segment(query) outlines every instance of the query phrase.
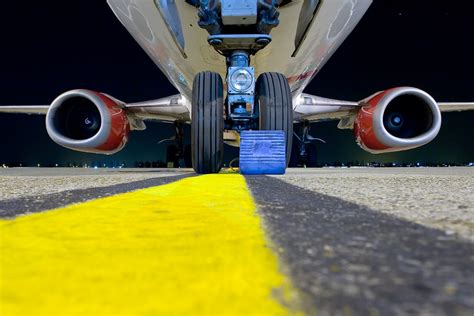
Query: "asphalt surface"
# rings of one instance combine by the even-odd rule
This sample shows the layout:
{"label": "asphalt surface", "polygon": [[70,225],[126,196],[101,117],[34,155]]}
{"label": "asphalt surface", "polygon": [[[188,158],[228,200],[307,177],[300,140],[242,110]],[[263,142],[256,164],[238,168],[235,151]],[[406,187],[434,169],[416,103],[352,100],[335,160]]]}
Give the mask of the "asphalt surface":
{"label": "asphalt surface", "polygon": [[30,196],[36,196],[73,190],[90,188],[103,187],[161,177],[165,177],[183,174],[190,174],[192,169],[105,169],[83,168],[0,168],[0,200],[19,198]]}
{"label": "asphalt surface", "polygon": [[474,168],[349,168],[325,169],[292,169],[286,175],[276,177],[290,184],[318,193],[334,197],[413,222],[444,231],[449,234],[454,234],[461,238],[468,239],[474,242]]}
{"label": "asphalt surface", "polygon": [[69,168],[64,168],[60,167],[56,168],[39,168],[25,167],[23,168],[0,168],[0,176],[38,177],[67,176],[85,176],[92,175],[110,176],[128,174],[126,175],[159,176],[157,175],[166,176],[185,173],[191,173],[193,169],[187,168],[172,168],[166,169],[144,168]]}
{"label": "asphalt surface", "polygon": [[[474,221],[474,168],[427,168],[329,169],[290,169],[285,176],[262,176],[246,177],[247,183],[259,208],[266,233],[270,239],[286,273],[290,276],[301,297],[307,315],[474,315],[474,249],[472,229]],[[18,215],[46,210],[74,203],[172,182],[185,177],[196,176],[189,170],[155,170],[127,169],[118,170],[14,168],[0,170],[0,217],[12,218]],[[18,196],[18,189],[27,190],[25,196]]]}
{"label": "asphalt surface", "polygon": [[[39,212],[54,209],[76,203],[79,203],[99,198],[116,195],[118,194],[170,183],[174,182],[192,175],[191,173],[188,174],[166,174],[169,176],[156,176],[145,180],[128,182],[107,186],[102,186],[94,187],[94,182],[86,181],[89,187],[85,188],[80,184],[76,184],[81,188],[77,189],[62,191],[54,193],[45,194],[0,200],[0,218],[12,218],[21,215]],[[49,178],[44,181],[51,181]]]}
{"label": "asphalt surface", "polygon": [[257,202],[271,239],[277,244],[276,250],[284,262],[295,285],[301,292],[306,311],[311,315],[470,315],[474,312],[474,244],[443,232],[372,210],[366,207],[337,198],[296,187],[274,178],[246,176],[247,181]]}

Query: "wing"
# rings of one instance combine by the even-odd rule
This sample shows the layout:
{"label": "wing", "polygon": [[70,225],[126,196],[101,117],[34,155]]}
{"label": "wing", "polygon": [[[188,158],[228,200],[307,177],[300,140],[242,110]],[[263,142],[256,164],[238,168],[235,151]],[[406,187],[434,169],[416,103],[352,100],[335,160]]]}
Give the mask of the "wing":
{"label": "wing", "polygon": [[[104,94],[118,105],[125,109],[127,115],[131,118],[134,123],[145,120],[152,120],[166,122],[182,121],[183,122],[190,122],[190,102],[179,94],[154,100],[136,103],[125,103],[108,95]],[[19,105],[17,106],[0,106],[0,113],[38,114],[47,114],[50,105]],[[135,129],[141,129],[137,125]]]}
{"label": "wing", "polygon": [[293,100],[294,108],[294,119],[298,121],[302,120],[313,121],[318,121],[334,119],[340,119],[350,114],[360,106],[359,102],[355,102],[331,99],[321,97],[303,93]]}
{"label": "wing", "polygon": [[0,106],[0,112],[7,113],[12,113],[33,114],[46,114],[48,110],[49,106],[47,105],[28,105],[20,106],[22,105],[18,105],[16,106]]}
{"label": "wing", "polygon": [[[315,122],[329,120],[341,120],[340,128],[344,128],[345,125],[350,124],[360,108],[364,103],[364,100],[359,102],[330,99],[303,93],[293,100],[294,106],[294,117],[295,121],[304,121]],[[107,96],[125,109],[128,115],[139,120],[153,120],[167,122],[181,121],[190,123],[191,119],[190,113],[191,107],[189,100],[179,94],[173,96],[137,103],[125,103],[108,95]],[[0,112],[7,113],[38,114],[46,114],[49,107],[48,105],[22,105],[18,106],[0,106]],[[441,112],[450,112],[457,111],[474,110],[474,102],[438,102]]]}
{"label": "wing", "polygon": [[[366,99],[358,102],[338,100],[325,98],[304,93],[297,97],[293,100],[294,106],[294,118],[296,122],[303,121],[316,122],[330,120],[340,120],[338,127],[342,129],[348,128],[352,128],[355,117],[359,110],[365,103],[365,101],[372,98],[381,92],[379,92]],[[441,112],[448,112],[474,110],[474,102],[437,102]]]}
{"label": "wing", "polygon": [[459,111],[474,110],[474,102],[439,102],[438,104],[440,108],[441,112],[448,112]]}
{"label": "wing", "polygon": [[123,105],[128,115],[133,115],[137,118],[143,120],[151,120],[167,122],[172,122],[176,121],[187,122],[191,121],[190,113],[191,105],[187,99],[179,94],[172,96],[154,100],[136,103],[125,104]]}
{"label": "wing", "polygon": [[340,120],[338,127],[342,129],[348,128],[352,128],[355,117],[361,105],[360,102],[345,101],[325,98],[304,93],[293,99],[294,109],[294,121],[299,122],[303,121],[316,122],[330,120]]}

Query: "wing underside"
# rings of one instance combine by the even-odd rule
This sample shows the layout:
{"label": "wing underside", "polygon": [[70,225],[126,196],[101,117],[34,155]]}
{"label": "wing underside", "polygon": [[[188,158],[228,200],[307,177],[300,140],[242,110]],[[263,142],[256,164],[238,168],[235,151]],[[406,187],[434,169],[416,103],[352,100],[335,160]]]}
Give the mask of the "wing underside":
{"label": "wing underside", "polygon": [[[307,94],[302,94],[293,100],[294,106],[294,118],[296,122],[303,121],[316,122],[330,120],[340,120],[339,128],[347,128],[351,127],[354,119],[360,108],[364,105],[364,101],[357,102],[329,99]],[[474,110],[474,102],[437,102],[441,112],[450,112]]]}
{"label": "wing underside", "polygon": [[[303,121],[316,122],[330,120],[341,120],[340,128],[344,128],[345,122],[349,124],[363,105],[363,101],[356,102],[324,98],[307,94],[302,94],[293,100],[294,106],[294,118],[295,122]],[[143,121],[150,120],[166,122],[180,121],[189,123],[191,119],[190,113],[191,107],[190,101],[178,94],[172,96],[154,100],[136,103],[125,103],[118,100],[115,100],[120,106],[124,108],[129,116],[137,121]],[[38,114],[43,115],[47,114],[50,105],[23,105],[13,106],[9,105],[7,106],[0,106],[0,113]],[[439,102],[438,104],[441,112],[452,112],[459,111],[474,110],[474,102]]]}
{"label": "wing underside", "polygon": [[[120,107],[124,109],[132,124],[133,129],[144,129],[138,127],[140,121],[149,120],[165,122],[172,122],[177,121],[186,122],[190,122],[190,102],[185,98],[178,94],[172,96],[154,100],[136,103],[131,103],[127,104],[108,95],[107,96],[115,102]],[[7,106],[0,106],[0,113],[33,114],[46,115],[50,107],[49,105],[19,105],[13,106],[9,105]]]}
{"label": "wing underside", "polygon": [[127,113],[131,114],[142,120],[151,120],[167,122],[172,122],[176,121],[187,122],[191,122],[190,111],[190,102],[185,98],[178,94],[172,96],[150,101],[148,101],[137,103],[125,104],[124,107]]}
{"label": "wing underside", "polygon": [[0,112],[7,113],[13,113],[32,114],[47,114],[48,108],[49,110],[49,105],[17,105],[13,106],[7,105],[9,106],[0,106]]}
{"label": "wing underside", "polygon": [[441,112],[450,112],[459,111],[474,110],[474,102],[440,102],[438,104],[440,108]]}

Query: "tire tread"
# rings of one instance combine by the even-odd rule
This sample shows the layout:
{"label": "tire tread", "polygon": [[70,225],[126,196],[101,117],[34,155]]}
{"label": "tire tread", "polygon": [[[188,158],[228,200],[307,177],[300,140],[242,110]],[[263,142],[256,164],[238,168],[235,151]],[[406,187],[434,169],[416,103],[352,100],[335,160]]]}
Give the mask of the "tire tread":
{"label": "tire tread", "polygon": [[217,173],[222,168],[223,152],[223,87],[222,80],[219,74],[211,72],[202,72],[197,74],[193,83],[192,111],[191,134],[192,158],[192,164],[195,171],[200,174]]}
{"label": "tire tread", "polygon": [[288,164],[291,154],[293,136],[293,111],[291,94],[288,82],[285,76],[279,73],[272,72],[268,72],[260,75],[257,81],[256,89],[257,93],[257,97],[260,109],[260,130],[284,130],[286,135],[287,157],[287,162]]}

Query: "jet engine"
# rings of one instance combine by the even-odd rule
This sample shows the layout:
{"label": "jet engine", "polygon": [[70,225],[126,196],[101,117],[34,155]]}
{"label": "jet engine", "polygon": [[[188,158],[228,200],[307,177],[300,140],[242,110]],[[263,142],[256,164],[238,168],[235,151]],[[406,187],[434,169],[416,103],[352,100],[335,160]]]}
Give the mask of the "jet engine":
{"label": "jet engine", "polygon": [[87,90],[73,90],[64,93],[54,100],[48,111],[46,118],[46,128],[49,135],[53,141],[62,146],[73,150],[92,153],[112,154],[121,150],[127,142],[130,129],[129,121],[123,109],[118,102],[103,94]]}
{"label": "jet engine", "polygon": [[437,135],[441,126],[441,114],[438,106],[436,102],[430,95],[423,91],[415,88],[407,87],[400,87],[380,92],[370,97],[362,102],[362,106],[357,115],[354,124],[354,131],[358,144],[365,150],[374,154],[379,153],[399,151],[415,148],[426,144],[433,140]]}

